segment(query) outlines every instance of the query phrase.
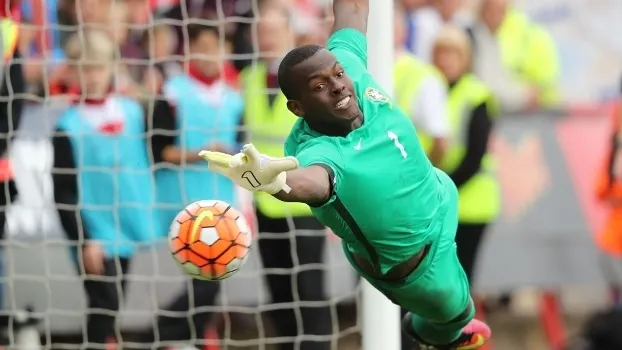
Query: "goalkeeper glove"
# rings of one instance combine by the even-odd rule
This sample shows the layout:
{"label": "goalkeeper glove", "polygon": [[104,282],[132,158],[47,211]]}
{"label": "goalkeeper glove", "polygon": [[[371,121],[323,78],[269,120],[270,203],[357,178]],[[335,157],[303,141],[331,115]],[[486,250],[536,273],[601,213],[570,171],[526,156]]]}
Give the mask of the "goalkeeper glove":
{"label": "goalkeeper glove", "polygon": [[270,157],[260,153],[253,144],[248,144],[243,147],[242,152],[234,155],[230,155],[218,152],[202,151],[198,154],[208,162],[208,168],[213,171],[225,176],[241,187],[250,191],[262,191],[272,194],[276,194],[282,190],[288,193],[292,190],[286,183],[286,172],[298,168],[299,164],[296,158],[292,157],[276,158]]}

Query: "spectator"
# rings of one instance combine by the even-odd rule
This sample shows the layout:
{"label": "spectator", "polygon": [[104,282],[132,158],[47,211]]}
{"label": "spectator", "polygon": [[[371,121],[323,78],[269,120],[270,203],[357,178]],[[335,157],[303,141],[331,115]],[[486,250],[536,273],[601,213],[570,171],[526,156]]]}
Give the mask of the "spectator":
{"label": "spectator", "polygon": [[420,134],[420,140],[424,149],[434,165],[438,166],[444,155],[448,133],[447,100],[447,88],[443,78],[434,67],[425,63],[407,51],[405,47],[406,17],[401,6],[396,1],[395,14],[395,30],[396,60],[394,66],[395,98],[397,102],[412,120]]}
{"label": "spectator", "polygon": [[[168,226],[174,219],[179,209],[192,202],[207,199],[219,199],[235,205],[235,188],[231,181],[208,170],[202,158],[197,155],[203,149],[232,153],[236,146],[237,133],[243,111],[242,100],[239,94],[226,84],[221,73],[224,53],[221,49],[219,27],[199,24],[188,24],[189,54],[188,73],[174,76],[164,83],[165,101],[157,102],[154,108],[152,146],[153,158],[158,166],[156,173],[158,192],[158,204],[164,206],[161,215],[164,221],[161,232],[167,232]],[[213,306],[220,285],[213,282],[192,280],[194,301],[190,301],[188,291],[182,294],[165,310],[182,311],[178,317],[159,317],[158,324],[160,340],[189,340],[192,334],[187,313],[191,307]],[[209,313],[203,312],[194,315],[192,322],[198,337],[202,336],[209,318]]]}
{"label": "spectator", "polygon": [[[61,22],[65,25],[75,25],[71,33],[76,33],[91,28],[98,28],[107,32],[118,47],[119,56],[116,62],[115,68],[114,91],[132,96],[136,98],[142,98],[146,94],[152,96],[160,83],[157,75],[154,87],[150,82],[154,77],[146,73],[154,74],[149,72],[147,52],[136,33],[129,30],[134,18],[130,13],[130,8],[126,1],[118,1],[104,0],[95,4],[90,3],[91,0],[63,0]],[[63,63],[50,75],[50,94],[68,93],[72,94],[79,90],[79,82],[68,82],[67,65]],[[102,13],[91,11],[90,6],[94,6]]]}
{"label": "spectator", "polygon": [[[205,21],[216,21],[222,23],[225,31],[223,37],[228,38],[235,37],[240,40],[244,37],[237,33],[238,26],[236,21],[224,21],[230,16],[252,16],[252,0],[242,0],[238,1],[228,0],[187,0],[178,2],[173,6],[159,9],[156,14],[157,20],[166,20],[165,24],[161,24],[155,27],[153,33],[154,37],[153,44],[154,52],[153,59],[163,63],[159,65],[165,76],[171,76],[179,73],[180,68],[177,55],[188,56],[187,28],[189,24]],[[237,75],[237,70],[231,62],[225,62],[222,68],[228,80]],[[244,42],[242,49],[247,49],[249,44]],[[249,53],[245,52],[239,52],[237,47],[232,50],[236,53]]]}
{"label": "spectator", "polygon": [[[197,155],[200,150],[207,149],[230,153],[237,146],[236,141],[237,132],[243,110],[242,101],[238,93],[232,90],[222,79],[221,70],[223,53],[220,49],[218,27],[198,24],[188,25],[190,59],[187,67],[188,73],[170,78],[164,85],[164,96],[173,109],[166,109],[175,113],[155,114],[153,122],[154,134],[152,139],[154,160],[164,166],[157,175],[161,203],[173,205],[174,210],[167,215],[172,220],[179,209],[185,204],[207,198],[217,198],[234,204],[234,187],[230,181],[211,173],[205,168],[203,159]],[[180,170],[179,166],[187,167]]]}
{"label": "spectator", "polygon": [[483,0],[479,9],[479,19],[469,30],[474,48],[473,69],[475,74],[492,89],[499,99],[502,110],[510,112],[517,112],[539,108],[553,108],[559,101],[557,81],[559,73],[559,64],[555,44],[545,29],[529,21],[526,15],[511,7],[507,0]]}
{"label": "spectator", "polygon": [[[21,1],[22,23],[27,25],[23,25],[20,29],[20,50],[27,59],[24,65],[24,74],[30,90],[35,93],[44,93],[43,86],[44,75],[54,70],[57,65],[64,59],[64,53],[60,43],[60,35],[58,27],[58,0],[49,0],[44,2],[43,8],[38,9],[33,6],[33,1]],[[37,12],[43,12],[42,16],[38,16]]]}
{"label": "spectator", "polygon": [[[18,128],[23,109],[24,99],[19,95],[24,93],[26,86],[23,74],[21,54],[18,46],[19,4],[17,0],[0,0],[0,40],[3,44],[1,48],[0,67],[0,182],[1,189],[0,200],[0,239],[5,240],[6,208],[13,200],[17,193],[10,168],[10,164],[6,158],[9,151],[9,141]],[[0,321],[0,331],[7,329],[9,321],[6,316],[1,316]],[[2,260],[0,255],[0,276],[4,277]],[[0,285],[0,305],[2,305],[2,290],[4,286]],[[6,339],[0,339],[0,343],[5,343]]]}
{"label": "spectator", "polygon": [[606,220],[601,232],[597,236],[597,242],[600,249],[606,254],[616,259],[614,263],[616,273],[622,272],[622,265],[617,260],[622,258],[622,151],[622,82],[621,87],[620,96],[616,102],[612,115],[612,131],[608,143],[608,150],[596,184],[596,196],[601,203],[605,205],[608,211]]}
{"label": "spectator", "polygon": [[[299,203],[283,203],[266,193],[256,192],[255,198],[259,235],[259,250],[266,273],[267,285],[276,308],[270,315],[280,337],[292,337],[308,335],[329,335],[333,332],[329,306],[307,306],[293,305],[294,301],[309,302],[326,300],[324,293],[324,274],[322,269],[311,265],[322,263],[325,240],[325,227],[312,216],[309,206]],[[297,118],[287,109],[286,99],[279,89],[277,74],[281,58],[294,45],[294,36],[282,7],[264,6],[260,8],[260,17],[257,28],[258,47],[261,59],[257,63],[244,69],[240,75],[245,99],[244,123],[247,128],[247,139],[268,155],[283,157],[283,143]],[[315,341],[303,340],[300,349],[307,350],[330,349],[330,341]],[[279,350],[286,350],[298,348],[292,340],[279,344]],[[300,312],[302,324],[299,324],[294,309]],[[286,273],[272,269],[287,269]],[[303,334],[298,333],[299,328],[303,330]]]}
{"label": "spectator", "polygon": [[[83,76],[83,81],[80,99],[61,116],[57,124],[57,134],[53,139],[54,156],[53,175],[54,193],[62,225],[69,239],[77,243],[78,250],[72,249],[81,275],[85,274],[84,283],[89,309],[86,331],[88,348],[100,348],[115,335],[115,322],[125,284],[124,276],[127,272],[137,244],[152,241],[157,219],[153,214],[153,178],[144,137],[145,123],[140,105],[132,99],[110,94],[113,74],[113,60],[116,49],[106,32],[86,30],[80,35],[75,35],[67,41],[66,52],[72,73]],[[111,278],[106,280],[93,276],[105,276]]]}
{"label": "spectator", "polygon": [[405,47],[411,52],[415,53],[418,44],[417,37],[417,15],[419,10],[431,5],[431,0],[399,0],[403,8],[406,21],[405,34]]}
{"label": "spectator", "polygon": [[453,136],[452,141],[440,166],[453,180],[459,191],[459,218],[456,239],[458,256],[470,282],[473,281],[476,259],[485,230],[500,212],[499,186],[494,176],[492,155],[487,148],[494,121],[498,115],[498,107],[491,91],[469,71],[471,48],[469,40],[465,32],[455,27],[446,27],[439,35],[433,47],[433,62],[445,77],[449,84],[449,93],[448,97],[450,129]]}
{"label": "spectator", "polygon": [[[411,0],[409,6],[414,9],[407,17],[407,30],[406,47],[424,62],[429,63],[431,59],[431,52],[435,38],[441,29],[447,25],[451,25],[466,26],[470,19],[460,11],[463,4],[463,0],[431,0],[413,4]],[[417,4],[419,8],[415,7]]]}
{"label": "spectator", "polygon": [[89,29],[108,30],[110,21],[115,10],[111,8],[116,4],[120,4],[122,1],[112,0],[60,0],[59,6],[58,21],[63,27],[68,28],[60,32],[60,43],[62,47],[66,47],[68,40],[73,37],[76,32],[85,29]]}

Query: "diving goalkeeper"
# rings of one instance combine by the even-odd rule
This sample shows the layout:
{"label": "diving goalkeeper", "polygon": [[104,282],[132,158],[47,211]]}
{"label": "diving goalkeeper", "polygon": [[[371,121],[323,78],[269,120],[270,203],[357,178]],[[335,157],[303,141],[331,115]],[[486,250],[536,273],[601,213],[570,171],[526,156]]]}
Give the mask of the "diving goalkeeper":
{"label": "diving goalkeeper", "polygon": [[288,53],[280,64],[278,78],[281,90],[288,99],[287,108],[299,118],[285,143],[285,158],[272,158],[262,154],[252,145],[246,145],[241,153],[232,156],[203,150],[200,155],[208,161],[210,169],[228,177],[238,185],[250,191],[266,191],[282,201],[308,203],[316,217],[342,239],[343,249],[350,263],[363,277],[395,303],[409,311],[403,322],[404,330],[421,345],[441,349],[478,349],[490,337],[491,331],[484,323],[474,319],[475,312],[466,276],[458,260],[454,241],[457,225],[457,189],[448,176],[431,165],[422,149],[410,120],[378,86],[367,70],[367,44],[365,36],[368,12],[368,0],[333,0],[335,24],[326,48],[310,45],[299,47]]}

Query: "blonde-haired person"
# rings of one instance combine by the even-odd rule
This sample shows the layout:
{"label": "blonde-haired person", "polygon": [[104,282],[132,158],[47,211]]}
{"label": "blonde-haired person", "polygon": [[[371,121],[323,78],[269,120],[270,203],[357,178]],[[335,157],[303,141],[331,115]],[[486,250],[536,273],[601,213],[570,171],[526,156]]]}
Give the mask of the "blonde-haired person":
{"label": "blonde-haired person", "polygon": [[68,39],[65,48],[65,53],[68,63],[67,77],[72,85],[78,89],[79,97],[89,99],[95,98],[99,99],[108,95],[113,86],[114,71],[117,54],[117,47],[111,39],[106,31],[93,29],[86,29],[75,33]]}
{"label": "blonde-haired person", "polygon": [[[133,99],[112,93],[115,59],[117,52],[115,44],[106,32],[87,29],[74,34],[68,41],[65,49],[72,80],[80,88],[73,104],[60,116],[53,140],[54,162],[52,175],[55,200],[58,205],[60,221],[69,240],[75,243],[71,249],[87,295],[88,307],[85,347],[100,349],[115,335],[115,323],[124,285],[123,277],[127,272],[132,258],[140,244],[152,242],[156,217],[153,212],[154,203],[153,178],[145,134],[145,118],[140,104]],[[98,279],[91,276],[119,277],[112,281]]]}
{"label": "blonde-haired person", "polygon": [[478,249],[487,226],[496,218],[500,209],[498,184],[493,174],[493,160],[488,148],[489,140],[498,111],[497,102],[489,89],[470,72],[471,62],[471,45],[466,32],[454,27],[444,27],[436,38],[432,51],[432,60],[434,64],[444,76],[448,84],[449,128],[448,148],[440,166],[453,180],[459,191],[459,220],[456,238],[459,259],[470,281],[472,281]]}

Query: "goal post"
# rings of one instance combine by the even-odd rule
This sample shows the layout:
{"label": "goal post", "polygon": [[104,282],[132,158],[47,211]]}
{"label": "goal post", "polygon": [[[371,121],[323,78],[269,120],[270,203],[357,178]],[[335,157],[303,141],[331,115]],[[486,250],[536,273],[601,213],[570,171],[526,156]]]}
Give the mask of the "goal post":
{"label": "goal post", "polygon": [[[362,281],[362,303],[361,307],[362,317],[362,340],[363,350],[401,350],[401,345],[399,308],[366,281]],[[389,95],[393,95],[394,29],[394,10],[392,1],[382,0],[370,0],[370,6],[367,35],[368,39],[368,69],[377,82]]]}

